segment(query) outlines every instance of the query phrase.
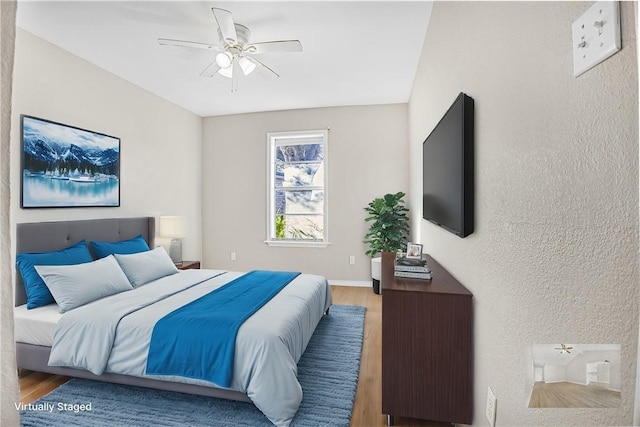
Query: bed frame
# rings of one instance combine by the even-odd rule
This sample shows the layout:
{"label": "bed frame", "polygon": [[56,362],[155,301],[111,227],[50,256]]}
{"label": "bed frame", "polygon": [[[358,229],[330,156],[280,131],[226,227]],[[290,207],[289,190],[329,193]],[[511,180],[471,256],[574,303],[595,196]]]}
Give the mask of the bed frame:
{"label": "bed frame", "polygon": [[[53,251],[63,249],[72,245],[83,239],[113,242],[142,235],[150,247],[154,247],[155,221],[153,217],[138,217],[134,218],[118,218],[17,224],[16,235],[16,253]],[[47,366],[51,347],[16,342],[17,368],[41,372],[158,389],[243,401],[251,402],[247,395],[241,392],[211,387],[180,383],[109,373],[98,376],[86,371],[78,369]],[[26,303],[26,295],[20,272],[15,270],[15,307]]]}

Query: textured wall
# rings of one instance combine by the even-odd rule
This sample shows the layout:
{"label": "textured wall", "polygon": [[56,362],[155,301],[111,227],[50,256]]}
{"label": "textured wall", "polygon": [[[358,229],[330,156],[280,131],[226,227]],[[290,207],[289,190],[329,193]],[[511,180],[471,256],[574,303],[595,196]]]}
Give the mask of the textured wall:
{"label": "textured wall", "polygon": [[[571,24],[593,3],[575,2],[437,2],[434,6],[409,106],[411,175],[410,184],[412,211],[420,211],[422,141],[461,90],[475,99],[476,189],[475,232],[463,240],[414,216],[414,232],[427,251],[474,293],[474,425],[488,425],[484,413],[487,385],[497,396],[497,425],[630,425],[633,419],[638,335],[638,84],[636,39],[632,3],[621,1],[623,50],[578,78],[573,78]],[[598,410],[565,409],[527,410],[530,388],[524,385],[532,375],[527,347],[534,343],[621,343],[622,407]]]}
{"label": "textured wall", "polygon": [[[389,192],[406,191],[408,187],[407,162],[407,104],[379,106],[323,108],[213,117],[205,119],[203,135],[203,245],[204,263],[209,268],[222,268],[240,270],[250,268],[294,269],[324,275],[329,279],[357,281],[370,280],[370,260],[364,253],[366,249],[362,241],[367,229],[364,207],[373,199]],[[328,159],[329,246],[325,248],[299,248],[269,247],[263,242],[266,238],[267,183],[266,178],[267,132],[324,129],[329,128]],[[237,262],[230,261],[230,251],[237,251]],[[349,265],[349,255],[356,256],[356,265]]]}
{"label": "textured wall", "polygon": [[14,405],[19,398],[15,355],[13,309],[12,265],[10,252],[11,240],[9,212],[10,208],[10,186],[9,181],[11,110],[12,76],[13,71],[15,32],[16,2],[12,1],[1,1],[0,6],[0,80],[1,84],[0,91],[0,209],[0,385],[0,425],[11,426],[19,424],[19,416]]}
{"label": "textured wall", "polygon": [[[201,171],[202,119],[195,115],[23,30],[17,31],[14,86],[13,95],[11,173],[13,223],[51,220],[158,215],[178,215],[184,217],[186,235],[183,241],[183,259],[201,259]],[[20,114],[27,114],[119,137],[121,141],[121,206],[117,208],[20,209]]]}
{"label": "textured wall", "polygon": [[[633,425],[640,425],[640,321],[639,324],[638,355],[638,362],[636,372],[635,407],[633,421]],[[634,8],[635,28],[635,34],[637,39],[639,33],[638,10],[638,4],[636,0],[633,3]],[[638,57],[638,63],[640,69],[640,45],[636,42],[636,50]],[[638,116],[639,129],[640,127],[640,113]]]}

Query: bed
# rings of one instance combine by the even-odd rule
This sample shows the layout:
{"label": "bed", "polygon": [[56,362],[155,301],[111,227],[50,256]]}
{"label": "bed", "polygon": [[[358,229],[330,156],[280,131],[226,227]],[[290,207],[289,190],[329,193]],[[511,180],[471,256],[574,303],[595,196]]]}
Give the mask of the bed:
{"label": "bed", "polygon": [[[222,387],[210,381],[181,375],[148,375],[144,369],[153,356],[147,352],[154,326],[163,317],[229,283],[245,276],[243,272],[216,270],[186,270],[159,279],[129,291],[109,296],[60,314],[56,303],[29,310],[25,308],[26,296],[21,274],[16,270],[15,307],[15,328],[18,367],[30,370],[229,399],[253,402],[274,425],[287,426],[295,414],[302,397],[302,391],[296,377],[297,363],[322,315],[328,312],[331,302],[330,288],[323,277],[305,274],[294,275],[289,283],[239,327],[235,341],[235,352],[231,382]],[[68,247],[79,240],[113,242],[132,238],[141,234],[153,249],[154,221],[151,217],[17,224],[17,253],[53,251]],[[82,339],[72,345],[62,340],[67,334],[55,330],[64,328],[83,336],[82,328],[93,329],[94,325],[83,324],[92,313],[113,312],[120,317],[105,322],[115,324],[112,343],[103,345],[113,349],[105,357],[103,369],[95,368],[93,362],[81,363],[82,369],[60,361],[60,349],[74,348],[67,360],[85,360]],[[160,294],[157,303],[149,304],[146,299]],[[129,309],[144,300],[144,307]],[[63,366],[49,366],[50,357],[54,364]],[[103,344],[89,344],[93,349]],[[109,333],[99,333],[100,339]],[[185,291],[174,292],[177,287]]]}

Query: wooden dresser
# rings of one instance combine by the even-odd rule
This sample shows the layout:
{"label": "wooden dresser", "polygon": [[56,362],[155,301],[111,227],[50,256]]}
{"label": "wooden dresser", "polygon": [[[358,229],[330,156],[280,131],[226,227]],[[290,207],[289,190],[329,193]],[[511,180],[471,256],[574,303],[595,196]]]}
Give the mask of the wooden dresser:
{"label": "wooden dresser", "polygon": [[200,269],[201,265],[200,261],[183,261],[175,266],[180,270],[196,269]]}
{"label": "wooden dresser", "polygon": [[473,409],[472,366],[472,294],[431,257],[426,256],[427,264],[432,271],[432,281],[394,278],[394,253],[384,253],[382,259],[382,412],[387,415],[388,424],[393,425],[393,416],[398,416],[454,423],[472,424]]}

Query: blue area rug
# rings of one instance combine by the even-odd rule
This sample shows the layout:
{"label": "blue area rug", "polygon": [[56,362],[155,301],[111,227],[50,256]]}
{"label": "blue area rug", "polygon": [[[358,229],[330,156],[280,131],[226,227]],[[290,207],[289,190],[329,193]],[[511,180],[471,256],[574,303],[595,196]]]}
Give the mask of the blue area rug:
{"label": "blue area rug", "polygon": [[[21,424],[26,427],[59,426],[81,426],[85,427],[102,426],[223,426],[272,426],[270,422],[253,404],[193,395],[79,379],[73,379],[31,405],[52,405],[53,411],[39,410],[21,411]],[[298,378],[302,386],[304,397],[291,425],[303,427],[330,426],[349,426],[356,392],[362,347],[365,307],[333,305],[330,310],[330,314],[323,317],[298,364]],[[85,404],[91,401],[91,410],[73,412],[74,404]],[[70,405],[65,408],[73,410],[59,410],[60,404]]]}

